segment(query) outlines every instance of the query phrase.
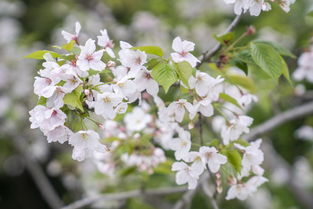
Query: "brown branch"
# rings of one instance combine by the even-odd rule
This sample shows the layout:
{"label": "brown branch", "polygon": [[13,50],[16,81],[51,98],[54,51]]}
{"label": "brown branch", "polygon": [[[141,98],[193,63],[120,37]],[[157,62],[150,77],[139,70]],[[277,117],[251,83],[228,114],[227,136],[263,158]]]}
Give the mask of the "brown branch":
{"label": "brown branch", "polygon": [[[217,43],[212,49],[208,50],[202,54],[199,58],[200,62],[197,64],[196,68],[199,68],[203,63],[208,62],[211,58],[213,56],[218,52],[221,47],[221,43]],[[239,22],[241,18],[241,15],[237,15],[228,27],[224,32],[223,34],[225,34],[231,32],[236,26]]]}
{"label": "brown branch", "polygon": [[91,196],[77,201],[69,205],[62,208],[60,209],[76,209],[84,207],[101,200],[111,200],[109,201],[115,200],[115,201],[119,200],[123,200],[131,198],[149,195],[164,195],[183,192],[187,191],[187,187],[169,187],[169,188],[149,189],[145,190],[144,192],[141,190],[135,190],[124,192],[119,193],[115,193]]}
{"label": "brown branch", "polygon": [[284,112],[277,115],[265,122],[260,125],[257,126],[251,130],[249,134],[245,135],[244,138],[245,139],[249,141],[253,140],[260,135],[270,131],[282,124],[295,119],[313,114],[313,101],[294,108]]}

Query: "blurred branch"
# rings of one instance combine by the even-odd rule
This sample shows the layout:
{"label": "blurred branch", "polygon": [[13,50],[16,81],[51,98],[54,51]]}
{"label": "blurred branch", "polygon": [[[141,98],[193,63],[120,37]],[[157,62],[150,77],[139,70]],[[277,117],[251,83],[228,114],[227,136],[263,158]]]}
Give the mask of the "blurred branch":
{"label": "blurred branch", "polygon": [[299,202],[304,206],[309,209],[312,209],[313,205],[313,195],[300,185],[294,177],[293,173],[293,169],[289,165],[276,151],[273,147],[269,140],[265,140],[262,146],[262,148],[265,153],[265,162],[269,167],[271,171],[275,171],[278,167],[284,171],[287,175],[287,178],[286,183],[290,190]]}
{"label": "blurred branch", "polygon": [[307,115],[313,114],[313,101],[308,103],[307,103],[286,111],[275,116],[260,125],[256,126],[255,128],[251,129],[250,133],[244,136],[244,139],[251,141],[253,140],[260,135],[272,130],[278,126],[289,121],[296,119],[300,117],[309,116]]}
{"label": "blurred branch", "polygon": [[204,175],[202,175],[195,189],[191,190],[187,190],[180,200],[176,202],[176,203],[173,208],[174,209],[182,209],[186,207],[191,203],[193,198],[196,193],[197,189],[205,182],[209,179],[209,175],[208,173],[204,173]]}
{"label": "blurred branch", "polygon": [[[212,56],[213,56],[218,52],[221,47],[221,43],[217,43],[211,50],[208,50],[202,54],[199,58],[200,62],[197,64],[196,68],[200,67],[203,63],[208,62]],[[237,15],[228,27],[223,34],[225,34],[231,32],[236,26],[239,22],[241,17],[241,15]]]}
{"label": "blurred branch", "polygon": [[58,209],[62,207],[63,203],[56,192],[55,191],[48,178],[47,178],[40,165],[33,159],[32,158],[27,151],[28,146],[25,141],[26,139],[22,137],[18,136],[11,136],[12,138],[13,143],[16,148],[21,154],[24,160],[27,169],[32,177],[32,178],[36,185],[42,196],[50,207],[50,208],[54,209]]}
{"label": "blurred branch", "polygon": [[116,200],[123,200],[136,197],[150,195],[164,195],[183,192],[187,191],[187,187],[169,187],[169,188],[149,189],[143,191],[141,190],[135,190],[126,192],[107,194],[101,195],[97,195],[79,200],[69,205],[62,208],[60,209],[76,209],[84,207],[98,201],[103,200],[111,200],[109,201]]}
{"label": "blurred branch", "polygon": [[214,199],[213,195],[210,190],[208,182],[203,182],[202,187],[203,192],[207,195],[212,205],[213,209],[219,209],[219,207],[217,203],[215,197]]}

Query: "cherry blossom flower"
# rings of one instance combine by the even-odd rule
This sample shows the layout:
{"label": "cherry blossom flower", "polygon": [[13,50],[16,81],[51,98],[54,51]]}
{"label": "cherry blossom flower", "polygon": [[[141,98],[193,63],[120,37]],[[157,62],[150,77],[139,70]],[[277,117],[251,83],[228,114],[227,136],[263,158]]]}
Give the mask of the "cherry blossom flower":
{"label": "cherry blossom flower", "polygon": [[115,58],[115,55],[112,49],[113,48],[113,44],[112,40],[110,40],[106,29],[100,31],[101,35],[102,36],[97,36],[98,40],[98,45],[103,47],[106,52],[107,52],[110,57]]}
{"label": "cherry blossom flower", "polygon": [[201,175],[205,169],[205,163],[203,163],[201,154],[198,152],[193,151],[186,154],[183,159],[185,162],[192,163],[190,167],[190,172],[193,176],[197,177]]}
{"label": "cherry blossom flower", "polygon": [[175,151],[175,156],[176,160],[180,160],[184,158],[184,157],[189,151],[191,147],[191,136],[189,132],[187,131],[181,130],[183,131],[179,131],[179,138],[175,138],[169,141],[169,147],[170,149]]}
{"label": "cherry blossom flower", "polygon": [[141,69],[138,73],[134,81],[135,82],[137,86],[137,90],[142,92],[142,91],[146,90],[150,95],[155,96],[158,94],[159,90],[159,86],[157,82],[153,79],[149,71],[145,69]]}
{"label": "cherry blossom flower", "polygon": [[43,133],[47,136],[47,140],[49,143],[54,142],[58,142],[62,144],[69,139],[72,134],[72,131],[68,128],[65,126],[63,126],[61,125],[52,130],[45,133]]}
{"label": "cherry blossom flower", "polygon": [[177,122],[182,122],[185,114],[185,109],[191,113],[190,116],[190,118],[194,117],[195,113],[194,115],[195,110],[192,104],[186,101],[188,100],[185,99],[180,99],[180,100],[173,102],[168,106],[168,114],[173,116]]}
{"label": "cherry blossom flower", "polygon": [[101,60],[103,53],[104,50],[95,51],[96,49],[95,41],[91,39],[88,39],[85,45],[86,46],[81,46],[81,52],[76,63],[79,67],[80,69],[84,71],[88,71],[90,69],[100,71],[104,70],[106,66],[104,62],[101,61]]}
{"label": "cherry blossom flower", "polygon": [[313,67],[312,63],[313,55],[313,51],[308,51],[310,52],[306,52],[301,55],[298,61],[298,65],[299,65],[295,72],[293,74],[293,78],[297,81],[307,80],[308,81],[311,83],[313,83]]}
{"label": "cherry blossom flower", "polygon": [[147,61],[147,54],[139,50],[123,49],[121,50],[120,50],[118,54],[119,54],[121,64],[126,67],[130,68],[131,71],[129,72],[131,77],[135,76],[139,70],[143,68],[143,66]]}
{"label": "cherry blossom flower", "polygon": [[222,138],[225,145],[229,144],[229,142],[235,140],[239,139],[240,135],[243,133],[247,133],[249,132],[249,128],[248,127],[252,124],[253,120],[252,118],[247,116],[241,115],[242,116],[238,116],[233,119],[229,121],[229,124],[224,125],[221,132]]}
{"label": "cherry blossom flower", "polygon": [[176,176],[176,182],[178,185],[182,185],[188,183],[188,189],[195,189],[197,185],[198,177],[193,175],[191,171],[191,169],[186,163],[182,162],[174,162],[172,166],[172,171],[177,171]]}
{"label": "cherry blossom flower", "polygon": [[85,158],[92,157],[95,151],[100,152],[106,152],[107,148],[102,144],[99,141],[100,137],[99,137],[98,133],[92,130],[89,130],[85,131],[79,131],[75,133],[71,136],[68,143],[74,147],[72,157],[74,160],[81,161],[85,159]]}
{"label": "cherry blossom flower", "polygon": [[[196,93],[200,96],[203,97],[207,95],[211,89],[223,81],[223,79],[219,77],[216,78],[216,79],[212,77],[206,73],[198,71],[196,71],[196,77],[191,76],[189,79],[188,83],[191,89],[195,89]],[[214,92],[214,91],[215,90],[211,91]]]}
{"label": "cherry blossom flower", "polygon": [[152,120],[152,116],[149,114],[145,113],[143,109],[138,107],[135,107],[131,113],[126,114],[125,118],[124,116],[124,121],[128,130],[131,131],[140,131],[147,127],[148,123],[150,123]]}
{"label": "cherry blossom flower", "polygon": [[264,155],[262,151],[260,150],[260,146],[262,142],[261,138],[256,141],[251,143],[249,146],[245,147],[238,144],[235,144],[235,146],[244,152],[242,159],[242,167],[241,176],[248,176],[251,169],[256,175],[263,175],[263,170],[260,166],[264,159]]}
{"label": "cherry blossom flower", "polygon": [[95,111],[96,114],[99,115],[103,116],[106,119],[114,119],[116,115],[116,111],[115,113],[114,108],[115,107],[122,101],[122,97],[121,97],[118,95],[111,92],[103,92],[105,93],[98,94],[94,105]]}
{"label": "cherry blossom flower", "polygon": [[67,42],[69,42],[73,40],[77,42],[78,42],[78,39],[81,28],[81,26],[79,22],[76,22],[75,25],[75,34],[72,34],[65,31],[62,31],[62,34],[64,38]]}
{"label": "cherry blossom flower", "polygon": [[36,107],[29,112],[30,116],[31,127],[32,129],[40,127],[39,128],[44,131],[43,132],[52,130],[59,126],[63,125],[65,121],[66,115],[61,110],[52,108],[51,109],[41,105],[37,105]]}
{"label": "cherry blossom flower", "polygon": [[221,165],[226,163],[227,161],[227,160],[226,156],[223,155],[218,153],[217,149],[214,147],[210,147],[202,146],[201,148],[200,146],[199,152],[203,163],[208,165],[209,168],[212,173],[215,173],[219,171]]}
{"label": "cherry blossom flower", "polygon": [[197,58],[190,53],[189,52],[194,50],[195,43],[189,41],[183,40],[179,37],[176,37],[173,41],[172,45],[172,49],[176,52],[175,53],[171,53],[171,56],[174,62],[181,62],[185,61],[189,63],[192,67],[195,67],[198,62],[200,62]]}
{"label": "cherry blossom flower", "polygon": [[214,109],[212,105],[212,101],[211,100],[207,98],[203,98],[203,99],[199,101],[195,101],[193,105],[193,106],[195,110],[195,112],[200,112],[203,116],[208,117],[212,116],[214,112]]}
{"label": "cherry blossom flower", "polygon": [[254,176],[246,182],[244,183],[238,183],[231,186],[227,193],[226,200],[237,198],[241,200],[244,200],[249,196],[256,191],[259,186],[268,181],[267,179],[261,176]]}

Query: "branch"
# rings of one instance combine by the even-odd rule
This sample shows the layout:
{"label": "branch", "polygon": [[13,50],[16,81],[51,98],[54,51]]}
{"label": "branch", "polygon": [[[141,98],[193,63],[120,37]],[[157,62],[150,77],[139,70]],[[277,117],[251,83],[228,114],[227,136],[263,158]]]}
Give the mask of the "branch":
{"label": "branch", "polygon": [[244,139],[251,141],[257,137],[258,136],[262,134],[272,130],[278,126],[289,121],[312,114],[313,114],[313,101],[294,108],[284,112],[277,115],[265,122],[260,125],[257,126],[250,131],[250,133],[244,136]]}
{"label": "branch", "polygon": [[172,208],[177,209],[181,209],[185,206],[190,204],[193,198],[196,193],[197,190],[200,186],[201,185],[209,179],[209,175],[210,174],[206,173],[205,174],[201,176],[195,189],[193,190],[187,190],[180,200],[176,202],[175,206]]}
{"label": "branch", "polygon": [[126,192],[116,193],[107,194],[101,195],[97,195],[85,198],[77,201],[69,205],[62,208],[60,209],[76,209],[84,207],[101,200],[111,200],[109,201],[116,200],[123,200],[136,197],[148,195],[164,195],[183,192],[187,191],[187,187],[170,187],[168,188],[152,189],[148,189],[144,191],[140,190],[134,190]]}
{"label": "branch", "polygon": [[[202,54],[199,58],[200,62],[197,64],[196,68],[200,67],[202,64],[209,61],[211,57],[215,55],[221,47],[221,43],[217,43],[211,50],[208,50]],[[237,15],[228,27],[223,34],[225,34],[231,32],[239,22],[241,17],[241,15]]]}
{"label": "branch", "polygon": [[276,168],[277,169],[282,169],[285,174],[286,172],[287,176],[286,185],[288,186],[290,190],[300,203],[307,208],[312,208],[313,204],[313,195],[307,191],[296,181],[298,180],[294,178],[293,171],[292,167],[279,155],[268,140],[267,140],[263,142],[262,148],[266,154],[265,162],[272,172],[274,172]]}
{"label": "branch", "polygon": [[203,192],[207,195],[210,200],[210,201],[212,205],[213,209],[219,209],[219,207],[214,197],[213,196],[213,195],[210,190],[208,182],[203,182],[202,187]]}
{"label": "branch", "polygon": [[41,167],[35,160],[30,157],[26,150],[27,146],[28,146],[25,141],[26,139],[22,137],[18,136],[11,136],[14,145],[21,154],[22,155],[25,162],[26,167],[32,177],[32,178],[36,185],[42,196],[50,207],[50,208],[54,209],[58,209],[63,206],[63,203],[56,192],[55,191],[49,180],[46,176]]}

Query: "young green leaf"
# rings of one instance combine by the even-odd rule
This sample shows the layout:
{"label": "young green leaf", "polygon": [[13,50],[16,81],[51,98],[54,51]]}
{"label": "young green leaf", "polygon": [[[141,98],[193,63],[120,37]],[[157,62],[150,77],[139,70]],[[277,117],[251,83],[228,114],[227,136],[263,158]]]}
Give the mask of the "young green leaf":
{"label": "young green leaf", "polygon": [[277,51],[271,46],[267,44],[263,43],[251,42],[253,43],[250,43],[251,54],[253,59],[257,65],[273,79],[278,79],[282,73],[283,65],[281,58],[281,57]]}
{"label": "young green leaf", "polygon": [[154,80],[155,79],[164,89],[166,94],[172,84],[176,82],[178,78],[176,73],[172,66],[165,62],[161,62],[158,64],[152,69],[151,74]]}
{"label": "young green leaf", "polygon": [[227,78],[230,82],[230,83],[238,85],[246,89],[251,92],[255,92],[256,88],[253,82],[249,77],[241,75],[228,75]]}
{"label": "young green leaf", "polygon": [[235,169],[238,173],[240,172],[242,167],[241,162],[241,156],[239,152],[237,151],[239,150],[227,150],[226,154],[228,159],[228,163],[229,161],[230,163]]}
{"label": "young green leaf", "polygon": [[25,56],[24,58],[36,59],[40,60],[45,58],[43,57],[46,53],[50,53],[52,57],[56,58],[61,56],[61,55],[55,52],[46,50],[41,50],[34,52]]}
{"label": "young green leaf", "polygon": [[234,33],[232,32],[227,33],[222,35],[214,35],[214,38],[219,42],[223,44],[227,44],[234,39]]}
{"label": "young green leaf", "polygon": [[180,80],[187,86],[189,86],[188,83],[189,79],[192,75],[194,69],[193,69],[189,63],[184,61],[185,62],[180,62],[175,64],[175,69],[177,73]]}
{"label": "young green leaf", "polygon": [[294,58],[296,58],[296,56],[288,49],[282,46],[277,43],[268,41],[260,40],[256,41],[253,42],[257,43],[262,43],[267,44],[273,47],[280,55],[289,57]]}
{"label": "young green leaf", "polygon": [[156,46],[141,46],[137,47],[134,47],[131,49],[143,51],[144,52],[150,54],[156,55],[162,57],[164,54],[163,50],[160,47]]}
{"label": "young green leaf", "polygon": [[80,98],[82,91],[82,86],[78,86],[80,87],[77,87],[74,91],[70,93],[65,95],[63,99],[64,103],[65,104],[73,107],[78,109],[83,112],[84,112],[84,107],[83,109],[82,103],[80,99]]}
{"label": "young green leaf", "polygon": [[219,98],[224,100],[225,101],[235,105],[236,106],[240,108],[242,108],[235,98],[234,98],[229,95],[224,93],[220,93]]}
{"label": "young green leaf", "polygon": [[283,64],[282,73],[285,78],[286,78],[290,85],[293,85],[292,80],[291,82],[289,71],[288,66],[284,59],[281,57],[281,60]]}

